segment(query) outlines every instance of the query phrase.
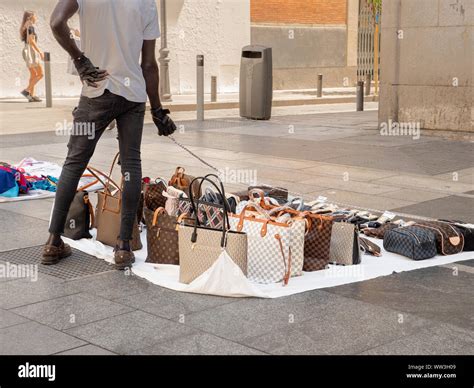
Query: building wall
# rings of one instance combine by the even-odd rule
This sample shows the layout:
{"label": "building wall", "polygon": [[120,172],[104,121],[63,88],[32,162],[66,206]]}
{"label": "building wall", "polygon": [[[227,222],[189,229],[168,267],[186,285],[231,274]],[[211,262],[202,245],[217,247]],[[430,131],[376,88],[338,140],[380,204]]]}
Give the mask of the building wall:
{"label": "building wall", "polygon": [[[237,92],[241,48],[250,43],[250,0],[167,0],[168,12],[168,45],[170,52],[170,81],[172,94],[194,93],[196,83],[196,54],[205,54],[205,89],[210,90],[210,77],[215,74],[218,78],[218,92]],[[19,92],[27,85],[29,74],[21,55],[23,45],[19,38],[19,28],[24,10],[36,10],[38,17],[37,29],[39,36],[39,45],[42,50],[51,52],[53,96],[79,96],[81,86],[77,77],[67,74],[67,55],[56,42],[49,28],[49,17],[58,0],[1,0],[0,5],[1,40],[0,52],[2,60],[0,64],[0,97],[20,97]],[[42,80],[38,86],[38,95],[44,95],[44,83]],[[76,15],[70,26],[78,27],[79,23]],[[160,45],[158,40],[157,45],[157,58]],[[156,1],[159,9],[159,0]]]}
{"label": "building wall", "polygon": [[[474,3],[470,0],[394,0],[383,4],[381,51],[381,81],[379,111],[379,122],[386,122],[390,119],[402,122],[419,122],[424,129],[473,131],[474,112],[473,105],[473,42]],[[403,32],[403,38],[398,40],[399,32]]]}
{"label": "building wall", "polygon": [[350,86],[356,82],[356,60],[357,42],[358,0],[251,0],[251,38],[252,44],[260,44],[272,47],[274,64],[274,89],[300,89],[316,87],[318,73],[322,73],[324,77],[324,86]]}

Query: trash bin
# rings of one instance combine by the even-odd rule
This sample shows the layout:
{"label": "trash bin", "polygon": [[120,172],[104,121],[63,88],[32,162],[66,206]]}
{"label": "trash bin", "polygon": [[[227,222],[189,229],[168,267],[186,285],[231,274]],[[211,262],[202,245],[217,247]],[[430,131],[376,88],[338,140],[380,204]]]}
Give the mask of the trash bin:
{"label": "trash bin", "polygon": [[266,120],[270,119],[271,115],[273,89],[272,62],[272,48],[260,45],[251,45],[243,47],[242,52],[240,74],[239,103],[240,105],[240,116],[245,118]]}

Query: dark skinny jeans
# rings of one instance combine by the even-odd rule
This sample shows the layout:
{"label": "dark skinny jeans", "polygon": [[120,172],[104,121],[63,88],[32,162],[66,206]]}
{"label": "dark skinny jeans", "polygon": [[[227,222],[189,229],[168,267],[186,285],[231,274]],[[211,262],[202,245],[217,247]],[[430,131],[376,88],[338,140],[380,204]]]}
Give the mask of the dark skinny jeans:
{"label": "dark skinny jeans", "polygon": [[[136,219],[136,213],[141,192],[141,181],[142,177],[140,149],[142,136],[145,108],[145,103],[132,102],[107,90],[102,95],[95,98],[80,97],[79,106],[73,111],[74,123],[74,131],[70,137],[68,145],[68,153],[59,179],[49,233],[63,234],[70,205],[75,195],[78,184],[94,152],[97,142],[108,125],[115,119],[117,124],[121,167],[122,175],[127,178],[123,180],[120,236],[117,236],[122,240],[131,240],[133,224]],[[111,152],[110,163],[114,156]]]}

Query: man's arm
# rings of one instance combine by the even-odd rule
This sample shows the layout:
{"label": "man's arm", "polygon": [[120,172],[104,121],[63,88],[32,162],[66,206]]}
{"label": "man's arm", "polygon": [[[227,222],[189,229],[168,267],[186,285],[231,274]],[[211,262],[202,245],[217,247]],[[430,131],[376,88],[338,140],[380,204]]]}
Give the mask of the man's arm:
{"label": "man's arm", "polygon": [[79,58],[82,54],[75,42],[74,39],[71,39],[70,32],[67,22],[78,10],[78,4],[76,0],[59,0],[50,18],[50,26],[54,36],[58,42],[68,53],[73,59]]}
{"label": "man's arm", "polygon": [[87,57],[80,51],[71,35],[67,22],[78,10],[78,5],[77,0],[59,0],[50,18],[50,26],[55,37],[58,42],[68,53],[71,57],[80,77],[80,79],[88,85],[94,87],[98,87],[97,82],[103,81],[108,75],[107,71],[95,67]]}
{"label": "man's arm", "polygon": [[146,85],[146,90],[148,97],[150,101],[151,109],[161,108],[161,103],[159,93],[159,72],[158,65],[156,60],[155,51],[155,40],[144,40],[142,48],[142,55],[141,66]]}
{"label": "man's arm", "polygon": [[173,121],[168,115],[171,112],[167,109],[163,109],[161,103],[159,93],[159,70],[155,54],[155,40],[144,40],[142,48],[142,59],[141,66],[146,85],[146,91],[150,101],[152,117],[154,122],[158,129],[158,134],[161,136],[167,136],[172,134],[176,130],[176,126]]}

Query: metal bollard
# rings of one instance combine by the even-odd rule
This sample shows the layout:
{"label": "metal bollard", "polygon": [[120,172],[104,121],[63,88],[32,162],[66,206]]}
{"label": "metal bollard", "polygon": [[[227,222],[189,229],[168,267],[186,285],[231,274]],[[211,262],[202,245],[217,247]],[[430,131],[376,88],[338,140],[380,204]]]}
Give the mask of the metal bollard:
{"label": "metal bollard", "polygon": [[369,72],[366,76],[365,94],[366,96],[370,96],[371,88],[371,75]]}
{"label": "metal bollard", "polygon": [[197,121],[204,121],[204,55],[197,55],[196,59],[197,61],[197,84],[196,88],[197,106]]}
{"label": "metal bollard", "polygon": [[322,74],[318,74],[317,92],[317,97],[322,97],[322,88],[323,76]]}
{"label": "metal bollard", "polygon": [[216,102],[217,100],[217,77],[215,76],[211,76],[211,102]]}
{"label": "metal bollard", "polygon": [[357,107],[356,110],[359,111],[363,111],[364,109],[364,81],[358,81],[357,86],[357,92],[356,90],[357,96],[357,104],[356,102]]}
{"label": "metal bollard", "polygon": [[44,61],[45,83],[46,106],[48,108],[52,107],[52,93],[51,74],[50,57],[50,53],[48,52],[44,52]]}

